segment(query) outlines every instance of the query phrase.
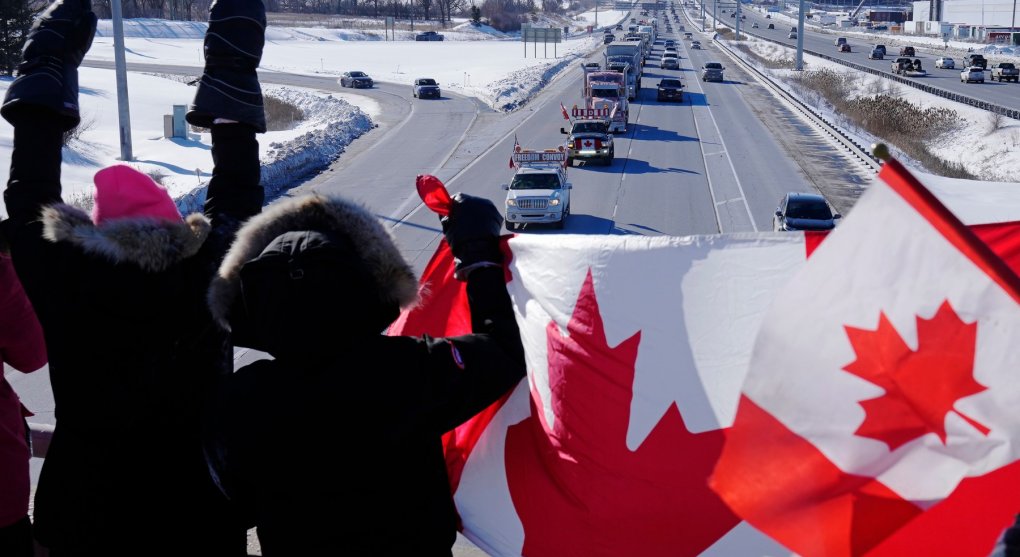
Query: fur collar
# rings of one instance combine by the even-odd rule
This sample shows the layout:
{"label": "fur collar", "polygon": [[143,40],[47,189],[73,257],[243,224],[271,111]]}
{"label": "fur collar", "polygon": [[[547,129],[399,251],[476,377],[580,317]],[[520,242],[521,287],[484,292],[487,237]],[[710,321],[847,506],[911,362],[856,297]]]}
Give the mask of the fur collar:
{"label": "fur collar", "polygon": [[208,218],[198,213],[189,215],[184,222],[171,222],[150,218],[125,218],[107,222],[99,226],[95,225],[87,214],[80,209],[64,204],[56,204],[42,209],[43,237],[52,242],[70,242],[88,254],[102,256],[116,264],[131,263],[148,272],[160,272],[198,252],[210,232],[211,224]]}
{"label": "fur collar", "polygon": [[418,284],[414,273],[397,248],[391,233],[376,217],[364,208],[341,198],[315,194],[282,200],[252,218],[239,230],[235,239],[210,287],[209,302],[213,316],[224,326],[229,328],[228,319],[229,310],[238,295],[241,269],[245,263],[255,258],[279,235],[292,231],[314,231],[341,234],[349,238],[378,286],[378,294],[383,301],[403,307],[411,306],[418,300]]}

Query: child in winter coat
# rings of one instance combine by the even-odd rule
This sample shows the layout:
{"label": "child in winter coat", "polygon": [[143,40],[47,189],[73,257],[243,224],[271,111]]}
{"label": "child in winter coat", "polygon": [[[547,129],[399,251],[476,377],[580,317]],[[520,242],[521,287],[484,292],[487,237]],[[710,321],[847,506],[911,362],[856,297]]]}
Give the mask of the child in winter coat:
{"label": "child in winter coat", "polygon": [[220,487],[257,524],[263,555],[450,556],[458,526],[440,437],[503,396],[525,376],[524,353],[505,281],[498,239],[502,218],[490,201],[458,195],[443,229],[459,264],[458,275],[466,280],[474,334],[453,338],[390,337],[380,334],[416,296],[416,280],[386,228],[371,213],[343,199],[309,195],[276,203],[242,227],[209,292],[214,315],[232,327],[235,343],[267,351],[276,359],[247,365],[227,379],[210,419],[207,455]]}
{"label": "child in winter coat", "polygon": [[[33,555],[33,543],[28,512],[30,487],[29,462],[31,456],[25,419],[28,414],[9,383],[0,374],[0,555],[14,557],[27,557]],[[14,270],[2,232],[0,232],[0,371],[6,364],[15,370],[27,373],[37,370],[47,364],[46,352],[41,328]]]}
{"label": "child in winter coat", "polygon": [[[95,175],[95,204],[91,214],[61,203],[62,133],[79,123],[77,68],[92,42],[96,21],[89,0],[58,0],[38,19],[28,37],[17,79],[9,86],[0,114],[14,126],[14,146],[5,200],[10,218],[4,225],[16,269],[42,324],[48,350],[57,424],[41,473],[35,501],[35,536],[56,557],[75,555],[246,555],[245,527],[234,516],[208,475],[201,448],[200,423],[208,392],[217,377],[230,373],[232,365],[227,333],[213,321],[205,301],[209,283],[240,223],[261,210],[257,133],[266,131],[262,100],[255,70],[261,56],[265,24],[264,6],[257,0],[219,0],[213,4],[205,47],[207,65],[188,120],[211,128],[214,168],[203,213],[183,218],[165,191],[144,174],[124,165],[106,168]],[[243,89],[240,100],[223,92]]]}

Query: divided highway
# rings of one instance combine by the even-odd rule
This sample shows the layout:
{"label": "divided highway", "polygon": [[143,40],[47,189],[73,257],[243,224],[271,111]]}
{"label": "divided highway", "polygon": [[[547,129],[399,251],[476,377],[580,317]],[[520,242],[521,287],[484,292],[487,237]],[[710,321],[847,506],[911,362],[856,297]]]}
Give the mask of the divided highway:
{"label": "divided highway", "polygon": [[[1020,87],[1015,83],[990,82],[987,70],[984,84],[966,84],[960,82],[960,72],[963,68],[963,60],[959,54],[945,53],[941,50],[917,46],[915,58],[921,58],[924,69],[929,73],[926,77],[912,78],[919,82],[1015,110],[1020,110]],[[804,50],[823,54],[858,64],[890,74],[891,62],[897,58],[900,44],[892,37],[879,34],[866,40],[857,34],[858,29],[853,29],[854,35],[841,34],[839,29],[822,31],[811,25],[805,25],[804,38]],[[747,16],[741,23],[741,32],[778,42],[795,49],[797,39],[789,39],[788,35],[794,23],[778,19],[766,19],[765,14],[754,9],[741,8],[741,13]],[[935,68],[935,59],[944,55],[954,57],[957,66],[955,70]],[[868,55],[876,44],[886,44],[887,54],[884,60],[869,60]],[[833,41],[840,36],[846,36],[853,50],[849,53],[839,53]],[[719,21],[732,27],[735,20],[727,13],[718,13]],[[710,17],[712,4],[706,2],[706,12]],[[995,61],[994,55],[987,55],[990,67]],[[776,25],[774,30],[767,29],[769,23]],[[760,28],[751,28],[756,21]]]}

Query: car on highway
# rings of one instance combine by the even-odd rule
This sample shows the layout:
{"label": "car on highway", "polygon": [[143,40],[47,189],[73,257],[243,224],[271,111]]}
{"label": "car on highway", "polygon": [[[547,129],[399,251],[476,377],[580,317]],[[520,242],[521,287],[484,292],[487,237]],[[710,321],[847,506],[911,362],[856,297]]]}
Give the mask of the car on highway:
{"label": "car on highway", "polygon": [[349,71],[342,74],[338,81],[341,87],[362,88],[370,88],[374,86],[374,80],[364,72],[360,71]]}
{"label": "car on highway", "polygon": [[980,54],[969,54],[965,59],[966,67],[979,67],[982,69],[987,69],[987,60]]}
{"label": "car on highway", "polygon": [[835,226],[835,221],[841,218],[839,214],[832,211],[825,199],[820,195],[808,193],[790,192],[782,198],[774,214],[773,223],[773,231],[824,230],[832,230]]}
{"label": "car on highway", "polygon": [[611,34],[606,34],[603,39],[604,43],[605,44],[609,44],[615,41],[615,36]]}
{"label": "car on highway", "polygon": [[765,17],[767,19],[771,19],[771,14],[766,14]]}
{"label": "car on highway", "polygon": [[683,85],[681,79],[669,78],[661,79],[657,87],[657,101],[666,101],[675,100],[679,102],[683,102]]}
{"label": "car on highway", "polygon": [[691,49],[695,50],[699,50],[703,48],[700,42],[695,40],[696,41],[692,41],[691,45]]}
{"label": "car on highway", "polygon": [[730,14],[731,19],[732,18],[735,18],[736,14],[734,13],[736,12]]}
{"label": "car on highway", "polygon": [[887,50],[885,45],[883,44],[878,44],[874,47],[876,51],[877,50],[880,50],[883,56],[887,55]]}
{"label": "car on highway", "polygon": [[907,56],[911,57],[916,56],[914,47],[910,46],[902,46],[899,51],[899,56]]}
{"label": "car on highway", "polygon": [[759,28],[759,26],[757,22],[753,22],[752,24],[752,28]]}
{"label": "car on highway", "polygon": [[884,60],[884,51],[877,48],[871,50],[868,56],[869,59],[878,60]]}
{"label": "car on highway", "polygon": [[664,53],[663,56],[670,55],[676,56],[679,57],[679,55],[678,50],[674,47],[668,47],[664,49]]}
{"label": "car on highway", "polygon": [[849,43],[843,43],[845,44],[841,44],[838,48],[839,52],[844,53],[848,53],[852,52],[851,45],[847,44]]}
{"label": "car on highway", "polygon": [[677,70],[680,69],[679,60],[678,56],[666,54],[662,58],[660,62],[660,69],[673,69]]}
{"label": "car on highway", "polygon": [[707,62],[702,66],[701,73],[701,77],[702,81],[717,81],[721,82],[724,81],[724,77],[723,73],[725,69],[720,62]]}
{"label": "car on highway", "polygon": [[437,99],[441,98],[441,90],[438,82],[432,78],[419,78],[414,81],[413,88],[413,96],[417,98],[424,98],[429,97]]}
{"label": "car on highway", "polygon": [[788,39],[797,39],[798,35],[797,32],[793,31],[791,31],[788,35]]}
{"label": "car on highway", "polygon": [[676,41],[672,39],[669,39],[665,41],[664,46],[667,48],[676,48]]}
{"label": "car on highway", "polygon": [[834,42],[834,46],[840,46],[843,44],[847,44],[848,42],[847,38],[845,37],[837,37]]}
{"label": "car on highway", "polygon": [[948,57],[941,57],[936,59],[934,64],[935,68],[942,69],[955,69],[955,59]]}
{"label": "car on highway", "polygon": [[975,67],[970,67],[963,70],[960,75],[960,81],[967,83],[975,82],[980,83],[984,83],[984,71],[981,67],[973,66]]}
{"label": "car on highway", "polygon": [[623,26],[622,24],[618,24],[615,26],[615,30],[623,30]]}
{"label": "car on highway", "polygon": [[415,41],[443,41],[445,36],[435,31],[425,31],[415,35]]}
{"label": "car on highway", "polygon": [[767,29],[772,30],[776,29],[775,28],[775,24],[773,23],[769,23],[767,27]]}
{"label": "car on highway", "polygon": [[566,168],[560,164],[525,164],[520,165],[510,184],[503,184],[502,189],[507,191],[505,206],[505,222],[507,230],[513,231],[524,223],[542,223],[551,224],[558,229],[562,229],[570,212],[570,192],[572,185],[567,182]]}

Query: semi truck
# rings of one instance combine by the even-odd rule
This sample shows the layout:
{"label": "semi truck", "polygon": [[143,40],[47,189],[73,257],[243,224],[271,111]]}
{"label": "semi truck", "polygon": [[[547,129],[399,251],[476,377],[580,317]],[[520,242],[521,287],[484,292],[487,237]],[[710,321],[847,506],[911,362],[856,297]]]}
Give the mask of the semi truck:
{"label": "semi truck", "polygon": [[626,76],[627,95],[628,100],[634,100],[640,90],[641,84],[641,70],[643,66],[642,46],[640,42],[627,41],[608,45],[604,53],[605,62],[603,67],[607,70],[621,72]]}
{"label": "semi truck", "polygon": [[[610,71],[594,71],[586,67],[582,67],[584,74],[582,81],[585,115],[577,114],[573,116],[595,117],[607,119],[610,132],[626,132],[629,112],[628,96],[626,83],[627,67],[624,72]],[[587,111],[593,112],[588,115]]]}

